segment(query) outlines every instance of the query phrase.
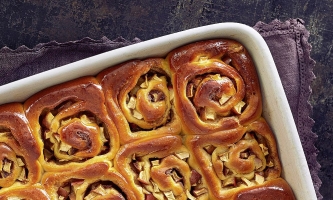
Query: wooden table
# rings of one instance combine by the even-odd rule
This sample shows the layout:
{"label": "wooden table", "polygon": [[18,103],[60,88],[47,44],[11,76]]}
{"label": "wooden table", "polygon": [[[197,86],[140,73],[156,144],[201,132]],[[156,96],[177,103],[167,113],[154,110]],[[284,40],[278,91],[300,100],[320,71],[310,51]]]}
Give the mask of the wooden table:
{"label": "wooden table", "polygon": [[130,40],[136,37],[145,40],[199,26],[222,22],[238,22],[253,26],[258,21],[269,22],[277,18],[282,21],[292,18],[300,18],[304,20],[305,24],[311,35],[309,40],[312,46],[311,56],[317,62],[313,72],[317,77],[312,85],[313,92],[310,101],[313,106],[313,118],[316,122],[313,128],[314,132],[318,134],[316,145],[319,150],[318,160],[322,167],[319,175],[323,183],[320,191],[325,199],[333,199],[333,169],[333,73],[333,58],[332,54],[333,40],[333,0],[290,0],[286,1],[280,0],[249,0],[235,1],[193,0],[177,0],[163,1],[143,0],[135,1],[125,0],[119,1],[111,0],[74,0],[44,1],[38,0],[34,1],[24,0],[0,0],[0,47],[7,46],[14,49],[24,44],[32,49],[37,43],[53,41],[62,42],[90,37],[94,39],[99,39],[103,36],[113,39],[120,36]]}

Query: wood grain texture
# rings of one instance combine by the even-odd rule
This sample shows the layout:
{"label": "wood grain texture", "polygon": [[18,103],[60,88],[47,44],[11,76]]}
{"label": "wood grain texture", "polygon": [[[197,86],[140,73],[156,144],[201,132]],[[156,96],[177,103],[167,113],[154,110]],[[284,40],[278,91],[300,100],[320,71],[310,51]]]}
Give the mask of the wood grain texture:
{"label": "wood grain texture", "polygon": [[172,0],[168,1],[140,0],[136,1],[124,0],[72,0],[47,1],[37,0],[0,0],[0,47],[6,46],[15,49],[24,44],[30,48],[38,44],[54,40],[61,42],[81,39],[87,36],[97,40],[104,36],[111,39],[121,36],[130,40],[136,37],[145,40],[199,26],[222,22],[238,22],[253,26],[258,21],[269,22],[275,19],[284,21],[290,18],[300,18],[305,21],[305,25],[310,32],[310,42],[312,46],[311,56],[317,62],[313,72],[317,77],[312,85],[313,94],[309,100],[313,106],[313,117],[316,122],[312,130],[318,134],[316,145],[319,150],[318,160],[322,167],[319,175],[323,182],[321,189],[324,199],[333,199],[333,186],[330,182],[333,178],[333,157],[331,153],[333,149],[333,66],[331,68],[333,47],[333,0],[242,0],[238,1],[224,0]]}

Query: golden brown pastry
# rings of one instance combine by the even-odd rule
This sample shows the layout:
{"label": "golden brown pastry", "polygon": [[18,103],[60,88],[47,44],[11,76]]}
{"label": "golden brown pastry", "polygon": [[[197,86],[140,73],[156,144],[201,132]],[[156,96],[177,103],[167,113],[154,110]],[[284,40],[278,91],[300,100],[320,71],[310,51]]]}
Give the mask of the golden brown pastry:
{"label": "golden brown pastry", "polygon": [[[272,183],[267,183],[280,177],[281,173],[281,166],[278,155],[277,148],[274,136],[265,120],[261,118],[246,127],[241,126],[235,129],[218,132],[208,135],[194,136],[190,135],[186,137],[186,145],[193,156],[189,159],[190,166],[195,166],[195,169],[201,173],[210,192],[210,199],[234,199],[236,193],[243,194],[240,196],[249,196],[256,192],[250,192],[246,193],[241,191],[247,191],[253,188],[265,188],[267,184]],[[258,199],[263,199],[270,200],[267,198],[261,198],[258,192]],[[289,197],[291,198],[292,193],[287,192]],[[260,189],[254,191],[260,191]]]}
{"label": "golden brown pastry", "polygon": [[135,200],[134,193],[130,189],[126,181],[114,168],[110,168],[111,164],[106,162],[97,163],[85,165],[79,168],[74,168],[71,170],[67,170],[63,172],[48,172],[44,174],[42,180],[42,184],[49,195],[50,195],[51,199],[92,200],[112,199],[117,200]]}
{"label": "golden brown pastry", "polygon": [[49,200],[51,199],[44,189],[42,188],[40,184],[35,184],[35,185],[15,186],[10,187],[2,190],[0,192],[0,200],[38,200]]}
{"label": "golden brown pastry", "polygon": [[235,200],[271,200],[269,199],[278,200],[294,200],[296,199],[291,188],[285,180],[281,178],[277,178],[269,181],[267,181],[261,185],[251,187],[247,189],[244,189],[238,192],[235,196]]}
{"label": "golden brown pastry", "polygon": [[139,60],[130,61],[108,69],[100,73],[98,77],[102,85],[107,100],[106,102],[109,113],[113,118],[119,131],[121,145],[141,138],[155,135],[172,134],[179,134],[181,128],[181,124],[179,119],[175,112],[173,104],[173,88],[169,77],[170,71],[164,59],[158,58],[153,58],[141,61]]}
{"label": "golden brown pastry", "polygon": [[25,185],[37,183],[40,179],[41,175],[41,167],[37,160],[40,154],[40,150],[33,135],[32,135],[30,127],[24,113],[22,104],[16,103],[11,103],[0,106],[0,191],[5,188],[12,186]]}
{"label": "golden brown pastry", "polygon": [[24,104],[26,115],[30,123],[33,133],[36,138],[42,154],[39,160],[43,167],[47,171],[54,171],[69,167],[79,167],[81,163],[90,163],[102,160],[112,160],[119,147],[119,137],[115,126],[107,113],[104,103],[104,95],[96,79],[92,77],[84,77],[46,89],[30,97]]}
{"label": "golden brown pastry", "polygon": [[140,140],[125,145],[121,147],[115,159],[115,167],[126,179],[129,183],[131,189],[135,192],[137,199],[207,199],[208,195],[208,190],[203,184],[201,174],[188,165],[189,154],[187,150],[182,144],[182,139],[178,136],[167,135],[165,136],[153,137]]}
{"label": "golden brown pastry", "polygon": [[236,41],[224,39],[214,40],[202,41],[183,46],[170,52],[167,58],[171,68],[172,80],[175,92],[175,105],[184,127],[184,132],[188,134],[208,134],[237,127],[239,125],[246,125],[260,117],[262,110],[262,103],[259,82],[253,62],[245,47]]}

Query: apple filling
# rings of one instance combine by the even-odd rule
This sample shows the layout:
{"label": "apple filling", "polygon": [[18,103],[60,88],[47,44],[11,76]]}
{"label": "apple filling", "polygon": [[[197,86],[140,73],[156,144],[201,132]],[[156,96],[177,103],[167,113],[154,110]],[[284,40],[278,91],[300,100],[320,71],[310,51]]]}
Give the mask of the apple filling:
{"label": "apple filling", "polygon": [[251,186],[259,184],[263,184],[266,180],[265,171],[267,168],[274,167],[274,163],[268,159],[269,150],[265,143],[261,140],[257,140],[256,133],[246,133],[241,140],[233,144],[225,146],[220,146],[216,147],[212,145],[209,145],[204,148],[207,153],[211,155],[212,162],[214,171],[221,181],[223,189],[229,189],[237,187],[246,186]]}
{"label": "apple filling", "polygon": [[245,110],[246,106],[244,95],[237,91],[238,87],[234,79],[220,74],[215,74],[206,74],[197,76],[188,83],[186,89],[186,95],[193,103],[201,120],[206,121],[218,121],[220,118],[235,115],[240,115]]}
{"label": "apple filling", "polygon": [[122,106],[123,112],[127,119],[130,124],[131,131],[150,130],[162,126],[169,122],[172,116],[171,106],[171,102],[174,96],[172,86],[170,86],[169,82],[166,76],[152,71],[140,77],[135,87],[127,94],[126,101]]}
{"label": "apple filling", "polygon": [[24,158],[20,156],[16,155],[16,154],[11,147],[10,147],[4,143],[0,143],[0,187],[8,187],[17,182],[24,184],[28,182],[28,171]]}
{"label": "apple filling", "polygon": [[203,187],[202,182],[202,178],[200,174],[195,170],[190,168],[186,161],[189,157],[188,152],[181,152],[162,158],[151,158],[139,157],[133,156],[131,164],[132,168],[136,175],[136,183],[142,190],[145,195],[145,199],[157,199],[162,200],[166,199],[170,200],[175,199],[191,199],[193,200],[207,193],[207,189]]}
{"label": "apple filling", "polygon": [[61,109],[49,111],[45,111],[41,117],[42,135],[44,142],[44,159],[48,162],[57,162],[62,163],[70,161],[79,162],[105,153],[109,150],[110,146],[108,143],[109,139],[109,135],[104,125],[94,114],[87,112],[72,113],[71,108],[81,104],[68,101],[62,104],[63,105]]}

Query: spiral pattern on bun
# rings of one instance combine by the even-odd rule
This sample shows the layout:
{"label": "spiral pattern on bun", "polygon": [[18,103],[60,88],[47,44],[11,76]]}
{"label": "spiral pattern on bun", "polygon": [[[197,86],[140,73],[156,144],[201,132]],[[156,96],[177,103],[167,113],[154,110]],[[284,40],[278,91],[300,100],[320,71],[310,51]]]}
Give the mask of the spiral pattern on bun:
{"label": "spiral pattern on bun", "polygon": [[22,105],[18,103],[11,103],[11,104],[0,105],[0,189],[12,186],[21,185],[27,185],[36,183],[39,181],[41,174],[41,167],[37,160],[40,154],[37,144],[33,135],[32,135],[30,127],[24,113]]}
{"label": "spiral pattern on bun", "polygon": [[119,142],[118,133],[113,123],[107,114],[104,102],[104,96],[100,86],[94,78],[87,77],[76,80],[66,84],[61,84],[40,92],[28,99],[25,103],[25,108],[27,117],[32,127],[35,136],[38,140],[42,149],[42,155],[40,161],[43,167],[47,171],[55,170],[66,167],[75,166],[83,162],[93,162],[100,159],[112,160],[119,147]]}
{"label": "spiral pattern on bun", "polygon": [[181,123],[174,109],[173,102],[174,94],[171,82],[169,69],[166,63],[163,59],[151,59],[130,61],[115,67],[105,70],[98,75],[98,79],[100,80],[106,96],[108,110],[112,115],[119,131],[121,144],[124,144],[142,138],[154,135],[173,134],[179,134],[181,129]]}
{"label": "spiral pattern on bun", "polygon": [[147,199],[151,198],[166,199],[206,199],[208,195],[208,191],[203,185],[201,173],[199,173],[190,166],[187,161],[190,156],[187,149],[182,144],[181,138],[178,136],[164,135],[166,136],[152,137],[148,139],[139,140],[135,142],[124,145],[118,153],[115,159],[115,167],[127,180],[135,192],[138,199]]}
{"label": "spiral pattern on bun", "polygon": [[214,133],[210,135],[190,136],[186,136],[186,144],[194,158],[190,161],[198,164],[198,169],[202,174],[211,193],[215,198],[227,199],[234,195],[236,191],[264,184],[266,182],[280,177],[281,173],[281,165],[277,155],[277,149],[275,139],[265,119],[261,118],[257,121],[253,122],[247,127],[239,127],[235,129]]}
{"label": "spiral pattern on bun", "polygon": [[232,40],[208,40],[194,43],[181,47],[170,52],[167,58],[170,64],[172,76],[173,84],[175,88],[175,105],[180,117],[183,121],[184,127],[184,131],[188,134],[207,134],[222,130],[234,128],[240,125],[246,125],[260,117],[262,108],[259,82],[254,65],[246,49],[239,43]]}

